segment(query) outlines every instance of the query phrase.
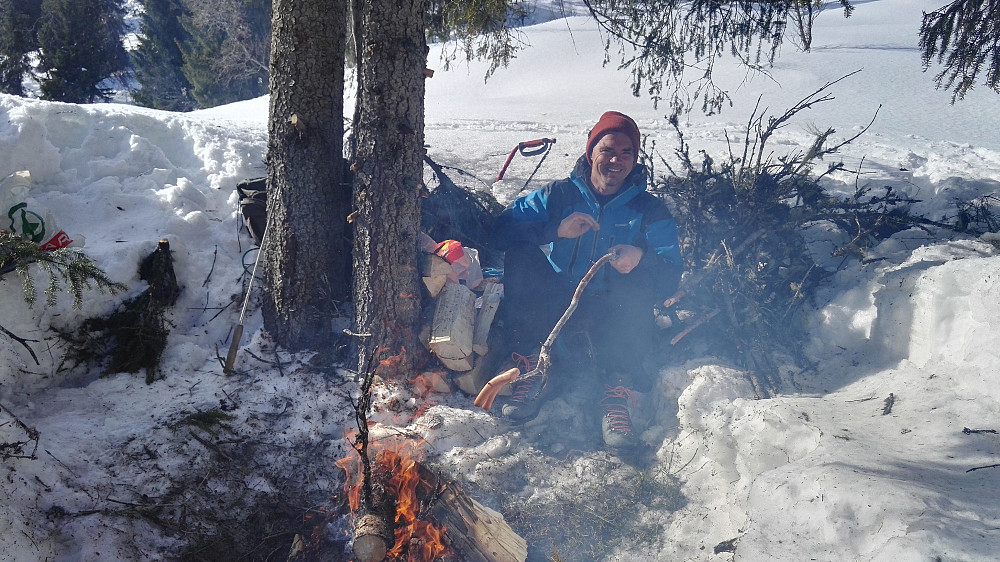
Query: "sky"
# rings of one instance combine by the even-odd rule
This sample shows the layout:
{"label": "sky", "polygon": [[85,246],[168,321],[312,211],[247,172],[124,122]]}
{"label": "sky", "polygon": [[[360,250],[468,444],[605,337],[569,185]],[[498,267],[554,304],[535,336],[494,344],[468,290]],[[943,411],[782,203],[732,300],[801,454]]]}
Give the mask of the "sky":
{"label": "sky", "polygon": [[[643,442],[652,455],[648,465],[636,468],[596,444],[593,400],[578,392],[555,399],[526,426],[512,426],[461,393],[429,393],[390,380],[376,387],[373,435],[423,439],[425,462],[504,515],[529,539],[529,560],[544,560],[555,552],[574,560],[991,560],[1000,549],[1000,467],[1000,429],[1000,332],[993,327],[1000,312],[998,237],[903,231],[872,249],[866,260],[841,263],[807,312],[809,369],[783,367],[776,396],[760,400],[739,368],[712,356],[677,357],[660,369],[654,390],[640,400]],[[29,199],[114,279],[129,285],[124,296],[90,291],[77,311],[66,294],[53,306],[25,305],[17,277],[0,278],[0,325],[33,343],[40,365],[17,343],[0,336],[0,443],[27,440],[23,425],[39,431],[35,457],[0,460],[0,561],[169,560],[183,550],[185,539],[214,528],[199,516],[215,508],[248,509],[281,494],[333,504],[344,478],[333,462],[352,454],[343,434],[355,423],[347,396],[356,392],[349,373],[320,371],[310,354],[277,353],[261,329],[259,285],[252,292],[235,376],[224,376],[217,357],[227,349],[255,253],[237,214],[236,182],[265,174],[267,99],[263,98],[185,114],[114,104],[74,105],[0,96],[0,176],[30,171]],[[840,138],[852,136],[876,119],[840,156],[858,175],[831,178],[830,190],[853,190],[855,180],[891,186],[921,200],[913,210],[940,221],[954,216],[956,201],[1000,192],[1000,95],[981,88],[953,106],[921,66],[917,37],[921,13],[940,7],[937,0],[876,0],[860,3],[850,20],[831,8],[816,21],[813,51],[804,54],[786,42],[769,76],[749,76],[729,60],[715,70],[734,102],[719,115],[690,114],[680,123],[692,148],[723,156],[757,105],[777,114],[825,84],[861,70],[830,88],[834,98],[797,117],[775,137],[775,153],[800,148],[817,128],[835,127]],[[428,58],[425,143],[434,162],[468,172],[451,178],[507,202],[520,191],[540,160],[517,156],[503,182],[492,181],[517,142],[548,136],[558,140],[530,182],[533,188],[568,174],[599,114],[614,109],[633,115],[646,139],[667,157],[676,141],[662,109],[631,95],[627,73],[603,65],[602,35],[578,10],[565,19],[551,9],[521,31],[526,47],[508,67],[484,82],[485,64],[460,62],[445,70],[434,46]],[[168,315],[171,330],[159,380],[147,386],[142,375],[63,367],[64,346],[49,329],[74,330],[85,318],[106,315],[145,288],[136,266],[162,239],[169,240],[182,293]],[[346,515],[332,518],[324,529],[335,559],[349,559]],[[229,428],[214,435],[184,423],[191,413],[225,409]],[[136,514],[153,509],[162,520],[187,522],[193,532],[172,532]]]}

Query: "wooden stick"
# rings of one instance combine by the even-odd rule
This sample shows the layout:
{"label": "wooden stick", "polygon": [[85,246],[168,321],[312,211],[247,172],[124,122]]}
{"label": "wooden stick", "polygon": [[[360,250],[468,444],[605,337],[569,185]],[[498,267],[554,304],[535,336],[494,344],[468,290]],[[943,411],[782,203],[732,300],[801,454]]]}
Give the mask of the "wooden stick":
{"label": "wooden stick", "polygon": [[265,228],[261,238],[261,243],[258,250],[251,273],[238,324],[234,327],[231,344],[227,354],[226,360],[224,365],[223,372],[227,376],[233,374],[236,355],[241,341],[244,328],[244,321],[260,257],[267,239],[268,229],[269,225],[265,223]]}
{"label": "wooden stick", "polygon": [[979,470],[993,468],[1000,468],[1000,464],[994,464],[990,465],[982,466],[971,468],[966,471],[967,473]]}
{"label": "wooden stick", "polygon": [[[693,287],[700,283],[708,273],[707,268],[715,259],[716,255],[714,253],[713,256],[706,265],[693,274],[689,278],[684,279],[683,286],[679,288],[672,296],[663,302],[663,307],[668,308],[674,305],[684,297],[687,293],[685,287]],[[729,255],[739,255],[751,244],[768,232],[766,229],[760,229],[747,237],[734,249],[730,252],[723,239],[721,242]]]}
{"label": "wooden stick", "polygon": [[688,334],[703,324],[710,320],[719,313],[719,309],[714,309],[709,313],[702,317],[671,339],[671,344],[675,345]]}
{"label": "wooden stick", "polygon": [[485,404],[484,409],[490,408],[500,388],[507,384],[516,380],[522,380],[537,376],[543,376],[543,381],[548,375],[548,370],[551,364],[551,349],[558,335],[575,311],[585,288],[602,266],[618,257],[618,253],[612,251],[604,255],[594,263],[580,281],[572,297],[569,305],[548,336],[541,346],[537,365],[534,369],[518,376],[512,377],[510,369],[496,376],[487,383],[474,402],[475,405]]}
{"label": "wooden stick", "polygon": [[28,342],[32,342],[37,343],[38,340],[29,340],[18,336],[1,325],[0,326],[0,332],[3,332],[7,336],[16,341],[28,351],[35,363],[40,366],[40,363],[34,351],[28,344]]}
{"label": "wooden stick", "polygon": [[209,449],[215,452],[227,461],[232,462],[233,460],[232,458],[220,449],[217,445],[198,435],[193,431],[189,431],[189,434],[196,440],[204,446]]}
{"label": "wooden stick", "polygon": [[682,299],[686,294],[686,290],[682,289],[678,289],[671,297],[664,301],[663,308],[670,308]]}

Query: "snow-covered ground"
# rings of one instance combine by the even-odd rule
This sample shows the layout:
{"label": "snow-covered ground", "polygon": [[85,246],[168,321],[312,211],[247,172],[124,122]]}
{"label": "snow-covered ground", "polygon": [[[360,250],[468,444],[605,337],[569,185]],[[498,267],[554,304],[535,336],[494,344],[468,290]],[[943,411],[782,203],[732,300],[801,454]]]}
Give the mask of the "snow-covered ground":
{"label": "snow-covered ground", "polygon": [[[375,433],[424,437],[428,461],[513,521],[530,539],[533,560],[551,556],[554,538],[532,535],[549,517],[575,521],[559,510],[572,505],[599,517],[623,519],[632,531],[603,527],[606,537],[576,536],[569,559],[652,560],[991,560],[1000,549],[1000,468],[980,468],[1000,463],[1000,330],[1000,255],[990,241],[966,238],[933,241],[922,232],[906,231],[881,244],[866,263],[848,262],[823,289],[811,315],[808,350],[814,368],[786,373],[778,396],[758,401],[741,371],[710,357],[689,357],[662,370],[656,390],[644,401],[650,421],[643,437],[656,456],[650,465],[638,469],[597,448],[587,402],[578,396],[558,399],[527,427],[513,427],[459,395],[425,394],[394,384],[379,388]],[[1,96],[0,101],[0,177],[23,169],[32,172],[31,195],[112,279],[128,283],[130,297],[145,289],[136,267],[162,237],[169,240],[183,292],[169,315],[171,330],[160,380],[146,386],[142,375],[59,369],[63,349],[47,327],[74,328],[85,318],[110,313],[123,298],[91,291],[78,311],[65,296],[53,307],[25,305],[17,276],[0,280],[0,325],[32,342],[41,366],[11,339],[0,337],[0,444],[29,440],[13,416],[40,433],[34,459],[11,458],[1,461],[0,560],[169,560],[208,529],[197,517],[210,509],[231,510],[279,495],[334,505],[343,478],[333,462],[351,453],[343,433],[355,422],[347,397],[354,389],[349,377],[325,371],[307,356],[275,355],[261,332],[259,296],[252,298],[237,367],[246,373],[225,377],[217,361],[238,318],[252,242],[241,229],[234,186],[239,180],[265,174],[267,99],[258,99],[185,115],[118,105],[68,105]],[[800,116],[776,140],[790,150],[810,140],[810,130],[832,126],[845,139],[878,117],[871,129],[844,150],[845,160],[876,185],[891,185],[923,201],[915,209],[937,219],[954,214],[955,200],[1000,193],[1000,95],[976,90],[955,106],[921,69],[917,37],[921,12],[938,8],[941,0],[877,0],[859,4],[849,21],[832,9],[817,20],[813,52],[800,53],[787,43],[770,77],[753,77],[726,62],[715,71],[735,102],[719,116],[690,115],[682,125],[691,147],[724,155],[727,134],[737,137],[757,102],[777,114],[824,84],[863,69],[832,88],[836,98]],[[602,65],[602,38],[587,18],[571,16],[523,29],[528,48],[484,85],[485,64],[460,65],[427,81],[426,137],[431,159],[472,173],[504,203],[522,186],[538,161],[517,158],[503,183],[491,182],[512,146],[541,136],[558,138],[532,185],[564,176],[582,150],[588,129],[605,109],[630,113],[661,152],[669,153],[675,138],[661,110],[631,96],[625,73]],[[189,423],[193,413],[213,411],[233,416],[215,436]],[[328,534],[342,533],[344,518],[331,516]],[[440,64],[433,48],[428,66]]]}

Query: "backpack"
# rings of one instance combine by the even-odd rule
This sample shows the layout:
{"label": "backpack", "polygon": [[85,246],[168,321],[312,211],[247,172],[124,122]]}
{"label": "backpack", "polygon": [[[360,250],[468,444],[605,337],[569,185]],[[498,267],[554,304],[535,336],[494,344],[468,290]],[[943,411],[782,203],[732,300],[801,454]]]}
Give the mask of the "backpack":
{"label": "backpack", "polygon": [[262,238],[266,224],[267,181],[266,177],[242,180],[235,186],[239,196],[239,208],[248,232],[256,244],[260,246],[262,242]]}

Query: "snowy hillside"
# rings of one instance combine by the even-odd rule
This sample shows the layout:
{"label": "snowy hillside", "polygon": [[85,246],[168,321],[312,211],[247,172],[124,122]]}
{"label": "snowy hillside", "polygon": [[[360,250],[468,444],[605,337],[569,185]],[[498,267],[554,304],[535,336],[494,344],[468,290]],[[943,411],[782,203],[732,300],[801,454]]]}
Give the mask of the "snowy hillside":
{"label": "snowy hillside", "polygon": [[[293,539],[266,526],[309,516],[326,560],[348,560],[348,515],[342,507],[343,472],[334,462],[353,454],[344,435],[355,422],[349,399],[357,390],[349,374],[330,368],[325,355],[276,353],[261,330],[259,287],[251,301],[235,376],[224,376],[218,361],[237,322],[254,252],[237,214],[236,182],[265,174],[267,99],[259,99],[184,115],[113,104],[80,106],[0,96],[0,178],[24,169],[31,173],[31,195],[112,279],[129,284],[125,296],[89,292],[80,311],[66,294],[53,307],[25,305],[16,275],[0,278],[0,325],[31,343],[40,365],[18,343],[0,334],[0,443],[25,443],[23,455],[0,460],[0,560],[119,560],[226,559],[212,536],[229,533],[284,560]],[[377,388],[374,434],[422,438],[426,462],[503,515],[529,540],[529,560],[551,558],[557,542],[564,560],[991,560],[1000,549],[1000,330],[1000,253],[991,239],[934,237],[913,229],[882,243],[865,262],[847,261],[822,290],[809,320],[808,369],[785,369],[778,397],[758,400],[742,372],[712,357],[677,357],[660,371],[659,385],[643,401],[647,424],[642,438],[654,455],[648,466],[629,465],[601,448],[586,395],[561,397],[523,428],[472,405],[472,398],[391,382]],[[779,147],[807,144],[814,129],[833,126],[842,139],[854,135],[879,114],[870,130],[844,150],[845,161],[866,181],[893,187],[923,201],[914,210],[939,220],[954,216],[955,200],[1000,193],[1000,95],[976,90],[954,107],[921,68],[917,39],[921,10],[937,9],[941,1],[877,0],[859,4],[849,21],[833,9],[817,20],[813,53],[800,53],[787,43],[770,77],[752,78],[727,61],[715,71],[735,103],[718,116],[691,115],[682,126],[693,149],[724,155],[727,136],[739,135],[757,102],[777,113],[828,82],[863,69],[831,90],[836,99],[816,107],[779,133]],[[492,181],[511,148],[521,141],[550,136],[558,139],[530,186],[567,175],[598,115],[611,108],[630,114],[660,153],[669,154],[676,140],[661,110],[631,96],[626,74],[602,65],[602,40],[594,24],[576,15],[524,28],[528,48],[484,85],[485,64],[460,65],[427,81],[426,139],[430,158],[478,177],[452,177],[507,202],[521,189],[539,161],[518,157],[502,183]],[[65,347],[48,327],[72,330],[86,318],[104,315],[144,289],[137,265],[162,239],[169,241],[182,294],[169,312],[170,334],[159,380],[148,386],[142,374],[101,374],[98,369],[61,369]],[[439,64],[433,48],[427,65]]]}

